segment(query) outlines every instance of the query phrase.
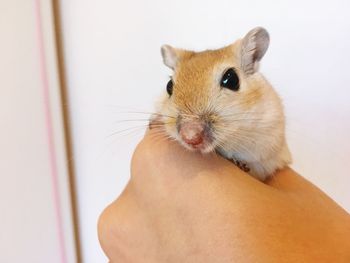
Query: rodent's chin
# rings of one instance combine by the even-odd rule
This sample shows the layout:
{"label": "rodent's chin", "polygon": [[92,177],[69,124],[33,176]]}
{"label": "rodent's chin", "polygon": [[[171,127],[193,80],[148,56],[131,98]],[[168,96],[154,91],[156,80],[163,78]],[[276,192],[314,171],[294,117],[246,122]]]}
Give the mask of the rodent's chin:
{"label": "rodent's chin", "polygon": [[211,143],[203,141],[202,143],[195,145],[188,144],[185,142],[181,140],[180,139],[180,144],[186,148],[187,149],[191,151],[195,151],[200,152],[204,154],[206,154],[214,151],[215,149],[214,145]]}

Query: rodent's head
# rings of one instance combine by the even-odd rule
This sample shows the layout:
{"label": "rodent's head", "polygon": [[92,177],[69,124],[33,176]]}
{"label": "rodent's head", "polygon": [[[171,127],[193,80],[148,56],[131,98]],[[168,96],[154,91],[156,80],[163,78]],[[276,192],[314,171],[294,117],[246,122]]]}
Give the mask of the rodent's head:
{"label": "rodent's head", "polygon": [[[161,120],[164,124],[166,133],[177,140],[187,148],[199,150],[204,153],[219,148],[225,150],[227,144],[241,146],[248,138],[254,140],[254,135],[261,132],[260,128],[265,129],[267,125],[276,125],[272,122],[280,122],[281,116],[279,100],[268,83],[258,71],[259,62],[264,55],[269,45],[269,35],[265,29],[258,27],[249,32],[245,37],[222,49],[197,52],[174,48],[168,45],[162,46],[161,51],[165,65],[173,69],[174,73],[166,87],[167,93],[162,100],[158,110],[161,115]],[[272,108],[272,113],[266,112]]]}

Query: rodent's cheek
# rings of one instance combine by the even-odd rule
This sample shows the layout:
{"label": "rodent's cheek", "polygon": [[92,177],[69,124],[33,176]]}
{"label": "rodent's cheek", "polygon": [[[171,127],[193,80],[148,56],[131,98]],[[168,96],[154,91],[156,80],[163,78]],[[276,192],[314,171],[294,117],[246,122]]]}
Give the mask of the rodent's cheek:
{"label": "rodent's cheek", "polygon": [[165,131],[167,135],[175,139],[178,139],[179,136],[177,131],[176,124],[176,120],[171,118],[168,118],[164,123]]}
{"label": "rodent's cheek", "polygon": [[169,136],[175,139],[177,139],[177,128],[176,128],[178,116],[178,111],[176,106],[171,100],[171,98],[167,97],[162,101],[161,106],[159,112],[159,114],[161,117],[163,125],[163,132],[164,132]]}
{"label": "rodent's cheek", "polygon": [[217,146],[219,145],[224,148],[225,146],[233,143],[237,140],[238,136],[243,128],[242,124],[244,121],[244,114],[246,113],[236,110],[234,106],[228,105],[226,110],[219,115],[212,124],[213,138],[213,143]]}

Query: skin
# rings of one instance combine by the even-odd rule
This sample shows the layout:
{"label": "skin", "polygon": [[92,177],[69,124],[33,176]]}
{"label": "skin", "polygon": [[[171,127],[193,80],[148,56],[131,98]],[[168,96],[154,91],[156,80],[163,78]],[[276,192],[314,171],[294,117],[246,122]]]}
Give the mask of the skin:
{"label": "skin", "polygon": [[174,142],[159,138],[155,132],[149,132],[139,144],[133,156],[131,167],[131,179],[120,197],[105,209],[99,219],[98,230],[101,245],[110,262],[257,262],[350,262],[350,215],[339,206],[319,189],[289,168],[279,171],[272,179],[263,183],[249,176],[228,161],[218,156],[190,152]]}

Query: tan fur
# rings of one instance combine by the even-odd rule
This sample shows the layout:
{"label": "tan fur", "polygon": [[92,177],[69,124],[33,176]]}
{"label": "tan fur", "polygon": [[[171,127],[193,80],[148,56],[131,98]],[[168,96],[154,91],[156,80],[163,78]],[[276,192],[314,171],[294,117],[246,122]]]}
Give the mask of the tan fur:
{"label": "tan fur", "polygon": [[[187,148],[191,149],[181,139],[177,130],[177,122],[201,120],[210,123],[212,129],[213,141],[207,144],[203,152],[217,151],[226,158],[242,161],[247,164],[250,169],[250,174],[258,179],[263,180],[270,176],[278,169],[282,168],[291,162],[290,154],[285,139],[285,124],[282,104],[279,97],[265,78],[257,71],[252,73],[251,69],[245,73],[242,66],[242,40],[238,40],[233,44],[222,49],[197,52],[173,49],[171,55],[176,54],[173,80],[174,84],[172,96],[164,95],[158,107],[158,112],[163,115],[160,120],[164,123],[167,134],[178,141]],[[237,92],[220,87],[220,81],[223,74],[229,68],[234,68],[238,74],[240,81],[240,88]],[[257,68],[258,60],[253,67]]]}

